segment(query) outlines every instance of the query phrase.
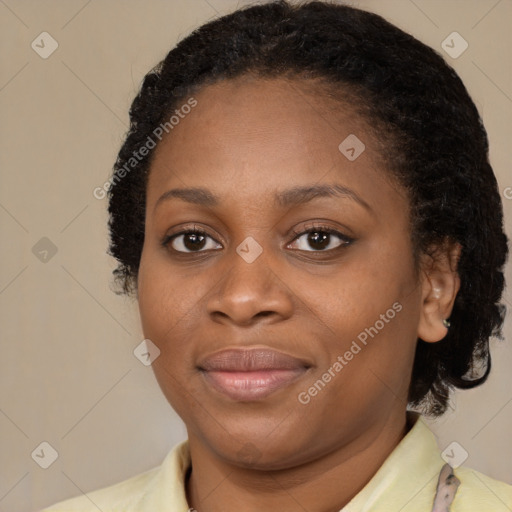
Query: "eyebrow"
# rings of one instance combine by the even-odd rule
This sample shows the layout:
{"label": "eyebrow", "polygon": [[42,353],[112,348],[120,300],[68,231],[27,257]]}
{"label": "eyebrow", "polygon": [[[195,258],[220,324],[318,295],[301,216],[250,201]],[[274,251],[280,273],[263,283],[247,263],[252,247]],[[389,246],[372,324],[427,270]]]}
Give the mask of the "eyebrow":
{"label": "eyebrow", "polygon": [[[373,212],[372,208],[362,198],[349,188],[338,184],[324,185],[301,186],[295,187],[276,193],[274,197],[274,203],[282,207],[290,207],[309,202],[314,199],[320,197],[342,197],[350,199],[361,205],[368,211]],[[200,187],[194,187],[190,188],[180,188],[172,189],[164,193],[157,201],[155,205],[155,210],[160,203],[169,200],[173,198],[177,198],[190,203],[208,207],[214,207],[220,204],[220,198],[207,189]]]}

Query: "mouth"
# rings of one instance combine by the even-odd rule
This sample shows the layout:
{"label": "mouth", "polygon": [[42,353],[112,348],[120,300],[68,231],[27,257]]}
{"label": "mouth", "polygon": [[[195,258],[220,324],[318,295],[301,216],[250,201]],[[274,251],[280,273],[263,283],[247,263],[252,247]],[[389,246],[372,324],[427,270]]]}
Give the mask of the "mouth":
{"label": "mouth", "polygon": [[228,349],[216,353],[203,360],[198,367],[207,383],[220,393],[235,401],[254,401],[262,399],[277,391],[286,387],[302,377],[311,366],[308,362],[274,350],[266,349]]}

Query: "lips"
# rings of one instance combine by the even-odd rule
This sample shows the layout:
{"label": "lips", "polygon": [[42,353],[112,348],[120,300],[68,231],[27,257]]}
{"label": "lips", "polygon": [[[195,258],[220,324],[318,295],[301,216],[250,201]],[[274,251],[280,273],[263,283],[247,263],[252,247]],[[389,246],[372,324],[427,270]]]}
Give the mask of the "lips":
{"label": "lips", "polygon": [[202,360],[198,366],[207,383],[217,391],[233,400],[240,401],[253,401],[262,399],[277,391],[291,384],[305,374],[310,366],[307,361],[271,349],[227,349],[213,354]]}
{"label": "lips", "polygon": [[275,350],[263,349],[228,349],[216,353],[208,357],[200,363],[199,367],[204,370],[208,371],[249,372],[254,371],[277,370],[289,370],[309,366],[307,362]]}

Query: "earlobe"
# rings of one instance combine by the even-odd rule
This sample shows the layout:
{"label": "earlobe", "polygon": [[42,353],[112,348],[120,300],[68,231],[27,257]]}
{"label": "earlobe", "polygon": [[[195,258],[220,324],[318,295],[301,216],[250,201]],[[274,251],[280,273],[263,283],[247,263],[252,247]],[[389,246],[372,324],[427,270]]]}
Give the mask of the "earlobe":
{"label": "earlobe", "polygon": [[446,335],[450,325],[448,319],[452,311],[454,302],[460,287],[460,280],[457,270],[457,263],[460,257],[461,248],[460,244],[454,244],[448,249],[438,249],[435,255],[428,257],[429,261],[422,271],[422,293],[420,309],[420,317],[418,327],[418,338],[430,343],[441,341]]}

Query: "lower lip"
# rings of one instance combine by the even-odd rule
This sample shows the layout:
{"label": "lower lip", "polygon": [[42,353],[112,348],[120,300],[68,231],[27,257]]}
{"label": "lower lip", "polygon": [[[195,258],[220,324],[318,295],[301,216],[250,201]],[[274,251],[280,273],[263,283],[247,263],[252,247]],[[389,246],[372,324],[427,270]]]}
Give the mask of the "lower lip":
{"label": "lower lip", "polygon": [[218,371],[202,371],[205,378],[216,390],[234,400],[239,401],[253,401],[264,398],[276,391],[287,386],[296,380],[305,373],[306,368],[300,368],[296,369],[266,370],[244,372]]}

